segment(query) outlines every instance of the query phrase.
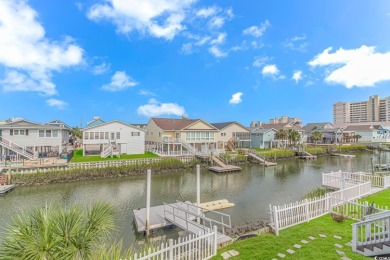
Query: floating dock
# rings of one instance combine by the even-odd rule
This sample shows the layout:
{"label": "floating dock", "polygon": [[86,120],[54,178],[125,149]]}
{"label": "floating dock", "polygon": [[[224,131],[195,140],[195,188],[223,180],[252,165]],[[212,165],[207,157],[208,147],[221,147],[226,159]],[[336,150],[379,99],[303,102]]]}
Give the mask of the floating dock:
{"label": "floating dock", "polygon": [[200,207],[204,209],[204,212],[211,211],[220,210],[232,207],[236,206],[235,205],[235,204],[230,202],[226,199],[222,199],[224,200],[218,200],[209,202],[201,203],[200,202]]}
{"label": "floating dock", "polygon": [[355,155],[343,154],[335,153],[331,155],[336,156],[350,158],[355,158],[356,156]]}
{"label": "floating dock", "polygon": [[9,192],[15,188],[15,185],[1,185],[0,188],[0,195],[3,195]]}
{"label": "floating dock", "polygon": [[230,172],[241,171],[242,169],[242,168],[237,166],[231,165],[226,165],[226,167],[216,166],[209,167],[209,170],[214,172],[221,173]]}
{"label": "floating dock", "polygon": [[305,155],[303,156],[299,156],[300,159],[307,159],[305,160],[315,159],[318,157],[313,155],[308,156],[310,155]]}

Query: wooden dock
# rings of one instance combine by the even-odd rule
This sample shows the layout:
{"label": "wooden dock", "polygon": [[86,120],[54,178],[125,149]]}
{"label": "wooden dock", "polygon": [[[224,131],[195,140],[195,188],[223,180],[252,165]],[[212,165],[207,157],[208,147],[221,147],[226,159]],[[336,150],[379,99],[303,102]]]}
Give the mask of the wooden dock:
{"label": "wooden dock", "polygon": [[316,159],[317,157],[318,156],[310,155],[302,155],[304,156],[299,156],[300,159],[307,159],[305,160]]}
{"label": "wooden dock", "polygon": [[209,170],[214,172],[221,173],[231,172],[240,171],[242,170],[242,168],[237,166],[231,165],[226,165],[226,167],[217,166],[213,166],[209,167]]}
{"label": "wooden dock", "polygon": [[9,192],[15,188],[15,185],[1,185],[0,188],[0,195],[4,195]]}

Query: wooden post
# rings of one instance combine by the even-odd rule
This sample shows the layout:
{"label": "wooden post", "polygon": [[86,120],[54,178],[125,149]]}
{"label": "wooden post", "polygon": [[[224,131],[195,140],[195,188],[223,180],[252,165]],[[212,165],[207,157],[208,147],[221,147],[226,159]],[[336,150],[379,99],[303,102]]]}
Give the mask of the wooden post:
{"label": "wooden post", "polygon": [[147,171],[146,194],[146,223],[145,228],[146,236],[149,236],[150,222],[150,203],[151,181],[151,171],[149,168]]}
{"label": "wooden post", "polygon": [[173,250],[173,239],[169,239],[169,260],[173,260],[174,259]]}
{"label": "wooden post", "polygon": [[[197,214],[200,215],[200,207],[199,209],[200,205],[200,165],[198,165],[200,164],[196,165],[196,170],[197,186]],[[200,222],[200,220],[198,216],[197,221],[199,224]]]}
{"label": "wooden post", "polygon": [[276,237],[277,236],[279,235],[279,224],[277,211],[277,207],[275,205],[273,208],[274,221],[275,233]]}
{"label": "wooden post", "polygon": [[10,186],[11,182],[11,175],[12,177],[11,170],[11,161],[9,161],[8,177],[8,183]]}
{"label": "wooden post", "polygon": [[217,255],[218,241],[218,235],[217,226],[214,226],[214,255]]}
{"label": "wooden post", "polygon": [[353,253],[354,252],[356,252],[357,248],[358,235],[358,231],[357,224],[355,223],[353,224],[352,225],[352,245],[351,245]]}

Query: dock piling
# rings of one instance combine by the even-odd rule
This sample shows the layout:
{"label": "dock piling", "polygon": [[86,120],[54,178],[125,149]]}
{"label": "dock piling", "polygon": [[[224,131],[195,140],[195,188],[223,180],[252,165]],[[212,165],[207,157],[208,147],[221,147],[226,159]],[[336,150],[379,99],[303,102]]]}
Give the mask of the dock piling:
{"label": "dock piling", "polygon": [[147,171],[146,194],[146,219],[145,224],[146,222],[146,228],[145,233],[146,231],[146,236],[149,236],[150,222],[150,202],[151,184],[151,171],[149,168]]}

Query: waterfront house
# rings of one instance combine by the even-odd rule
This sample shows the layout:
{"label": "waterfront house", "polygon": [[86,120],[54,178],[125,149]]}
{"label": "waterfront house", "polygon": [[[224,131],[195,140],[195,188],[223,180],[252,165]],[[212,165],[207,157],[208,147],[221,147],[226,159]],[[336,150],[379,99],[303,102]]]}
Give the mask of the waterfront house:
{"label": "waterfront house", "polygon": [[109,122],[100,124],[83,129],[83,155],[99,154],[103,157],[124,154],[145,154],[145,130],[123,122],[116,120]]}
{"label": "waterfront house", "polygon": [[[281,129],[288,131],[290,129],[297,131],[300,135],[300,139],[298,143],[302,144],[307,142],[307,139],[306,130],[304,129],[300,126],[296,126],[291,123],[277,123],[273,124],[262,124],[261,127],[265,129],[274,129],[277,131],[279,131]],[[278,142],[280,141],[279,139]],[[276,139],[275,141],[277,141]]]}
{"label": "waterfront house", "polygon": [[[304,126],[303,129],[306,130],[307,138],[308,142],[314,143],[327,144],[333,144],[343,142],[348,142],[352,141],[348,137],[347,133],[344,133],[345,136],[343,138],[343,132],[342,128],[334,127],[332,123],[326,122],[320,122],[318,123],[309,123]],[[320,140],[314,140],[311,135],[313,131],[317,131],[321,133],[322,135],[322,139]]]}
{"label": "waterfront house", "polygon": [[226,150],[227,149],[233,151],[237,148],[248,147],[250,144],[251,139],[250,134],[250,130],[244,126],[237,122],[224,122],[222,123],[211,123],[211,125],[218,129],[220,132],[216,134],[217,146],[218,149]]}
{"label": "waterfront house", "polygon": [[357,141],[362,142],[390,142],[390,130],[380,125],[350,125],[352,126],[348,126],[342,131],[345,132],[354,132],[355,135],[359,135],[362,137]]}
{"label": "waterfront house", "polygon": [[260,127],[250,127],[250,138],[251,136],[250,146],[246,146],[249,148],[260,148],[264,149],[265,148],[272,148],[272,143],[273,143],[275,139],[276,129],[271,128],[269,129],[264,128]]}
{"label": "waterfront house", "polygon": [[34,122],[20,118],[15,119],[10,119],[5,121],[0,124],[0,153],[1,157],[7,156],[11,156],[20,158],[33,160],[38,158],[38,156],[43,157],[57,157],[62,153],[67,152],[67,147],[69,143],[69,137],[71,128],[63,122],[59,120],[55,120],[44,124]]}
{"label": "waterfront house", "polygon": [[218,153],[217,146],[217,135],[220,131],[218,129],[205,121],[201,119],[189,119],[185,117],[180,119],[168,118],[151,118],[146,127],[146,145],[148,150],[163,156],[188,155]]}

